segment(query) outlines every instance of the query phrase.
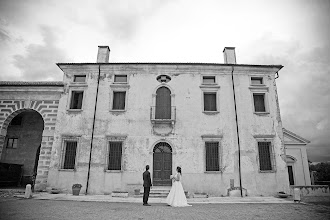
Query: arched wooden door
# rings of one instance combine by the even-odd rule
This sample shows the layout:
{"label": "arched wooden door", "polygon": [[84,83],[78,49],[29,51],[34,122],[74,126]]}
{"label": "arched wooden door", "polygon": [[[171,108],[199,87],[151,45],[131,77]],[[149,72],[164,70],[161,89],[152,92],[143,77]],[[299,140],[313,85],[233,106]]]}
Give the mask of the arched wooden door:
{"label": "arched wooden door", "polygon": [[162,185],[171,185],[171,181],[170,176],[172,173],[172,150],[169,144],[165,142],[161,142],[155,145],[153,152],[153,185],[157,186]]}
{"label": "arched wooden door", "polygon": [[171,119],[171,91],[167,88],[165,87],[161,87],[157,89],[156,94],[156,108],[155,119]]}

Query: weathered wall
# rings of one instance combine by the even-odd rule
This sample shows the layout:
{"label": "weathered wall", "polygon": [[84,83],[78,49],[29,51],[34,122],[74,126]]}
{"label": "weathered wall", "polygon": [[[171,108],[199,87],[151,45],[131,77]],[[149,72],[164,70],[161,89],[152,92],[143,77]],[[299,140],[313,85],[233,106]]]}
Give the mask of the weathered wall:
{"label": "weathered wall", "polygon": [[[230,184],[230,179],[234,179],[237,187],[239,182],[238,152],[233,95],[231,76],[232,66],[205,65],[118,64],[100,65],[101,75],[100,79],[93,145],[89,186],[89,193],[96,194],[108,193],[114,190],[132,190],[137,186],[142,187],[142,173],[146,164],[150,165],[152,174],[153,154],[153,147],[160,141],[168,142],[171,146],[173,151],[172,167],[173,173],[177,165],[182,167],[184,188],[192,193],[199,192],[205,192],[211,195],[226,195]],[[289,191],[286,166],[281,157],[284,153],[282,127],[279,116],[274,79],[275,69],[258,67],[238,67],[234,69],[241,152],[242,186],[247,189],[248,195],[272,195],[279,191]],[[82,183],[84,192],[86,186],[93,121],[99,65],[85,64],[80,65],[62,65],[61,68],[65,74],[64,81],[67,85],[65,91],[60,100],[58,117],[48,180],[49,186],[56,187],[69,191],[73,183]],[[161,74],[167,74],[173,79],[166,84],[172,91],[172,105],[176,107],[176,119],[173,130],[169,135],[161,136],[154,134],[150,116],[150,106],[154,105],[153,95],[160,84],[155,78]],[[251,89],[249,74],[264,76],[268,94],[269,114],[257,115],[253,113]],[[203,114],[202,92],[201,85],[202,75],[217,75],[219,112],[214,114]],[[269,173],[259,173],[257,158],[257,144],[256,137],[272,137],[273,141],[276,164],[276,171]],[[202,135],[214,135],[221,136],[221,160],[222,172],[205,172],[205,148]],[[106,163],[107,142],[106,136],[127,136],[124,142],[122,172],[115,172],[105,171]],[[126,111],[122,112],[111,111],[112,82],[115,74],[128,74],[128,79]],[[60,170],[62,143],[63,136],[79,136],[79,144],[77,154],[77,166],[74,171]],[[68,111],[69,95],[72,89],[84,89],[83,111]],[[71,85],[72,77],[76,74],[87,74],[87,84]]]}

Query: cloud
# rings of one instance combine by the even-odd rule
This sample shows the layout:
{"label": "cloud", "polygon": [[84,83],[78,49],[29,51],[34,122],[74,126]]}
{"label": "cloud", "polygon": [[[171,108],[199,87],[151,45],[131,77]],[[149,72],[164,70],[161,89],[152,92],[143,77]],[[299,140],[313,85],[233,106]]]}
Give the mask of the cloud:
{"label": "cloud", "polygon": [[56,34],[55,36],[56,29],[51,28],[47,26],[42,26],[41,31],[43,38],[44,44],[31,44],[27,46],[26,55],[14,55],[14,64],[21,72],[21,80],[62,80],[62,72],[56,65],[57,62],[64,60],[69,63],[69,61],[64,50],[57,47],[56,44]]}

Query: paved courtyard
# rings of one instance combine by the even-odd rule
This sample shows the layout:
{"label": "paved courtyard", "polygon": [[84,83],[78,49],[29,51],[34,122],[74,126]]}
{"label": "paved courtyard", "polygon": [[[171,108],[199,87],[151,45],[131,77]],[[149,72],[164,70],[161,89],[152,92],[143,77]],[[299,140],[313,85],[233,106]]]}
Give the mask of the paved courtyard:
{"label": "paved courtyard", "polygon": [[317,200],[299,204],[291,203],[216,203],[212,204],[198,203],[192,203],[193,207],[177,208],[173,208],[168,206],[163,203],[151,203],[152,206],[148,207],[144,206],[140,203],[130,202],[113,202],[79,201],[73,201],[67,200],[63,201],[53,200],[43,200],[35,198],[30,199],[26,199],[19,197],[14,197],[8,192],[0,197],[0,219],[10,220],[31,219],[83,219],[140,219],[201,219],[275,219],[314,219],[330,219],[329,196],[323,201]]}

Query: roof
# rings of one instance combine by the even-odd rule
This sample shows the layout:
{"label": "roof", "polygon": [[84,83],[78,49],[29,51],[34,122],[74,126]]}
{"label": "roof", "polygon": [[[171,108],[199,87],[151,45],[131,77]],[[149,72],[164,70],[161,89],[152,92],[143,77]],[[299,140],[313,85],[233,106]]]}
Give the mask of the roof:
{"label": "roof", "polygon": [[295,140],[299,141],[301,144],[305,144],[310,143],[310,141],[306,139],[305,139],[298,135],[284,128],[283,127],[283,131],[284,135],[286,135],[290,137]]}
{"label": "roof", "polygon": [[259,67],[274,68],[278,68],[280,69],[284,67],[281,65],[262,65],[242,64],[233,64],[213,63],[171,63],[163,62],[165,63],[159,62],[150,62],[152,63],[144,62],[132,62],[134,63],[126,62],[113,62],[111,63],[56,63],[56,65],[100,65],[210,65],[223,66],[227,66],[231,67],[231,66],[250,67]]}
{"label": "roof", "polygon": [[60,87],[64,86],[64,83],[61,81],[0,81],[0,86],[51,86]]}

